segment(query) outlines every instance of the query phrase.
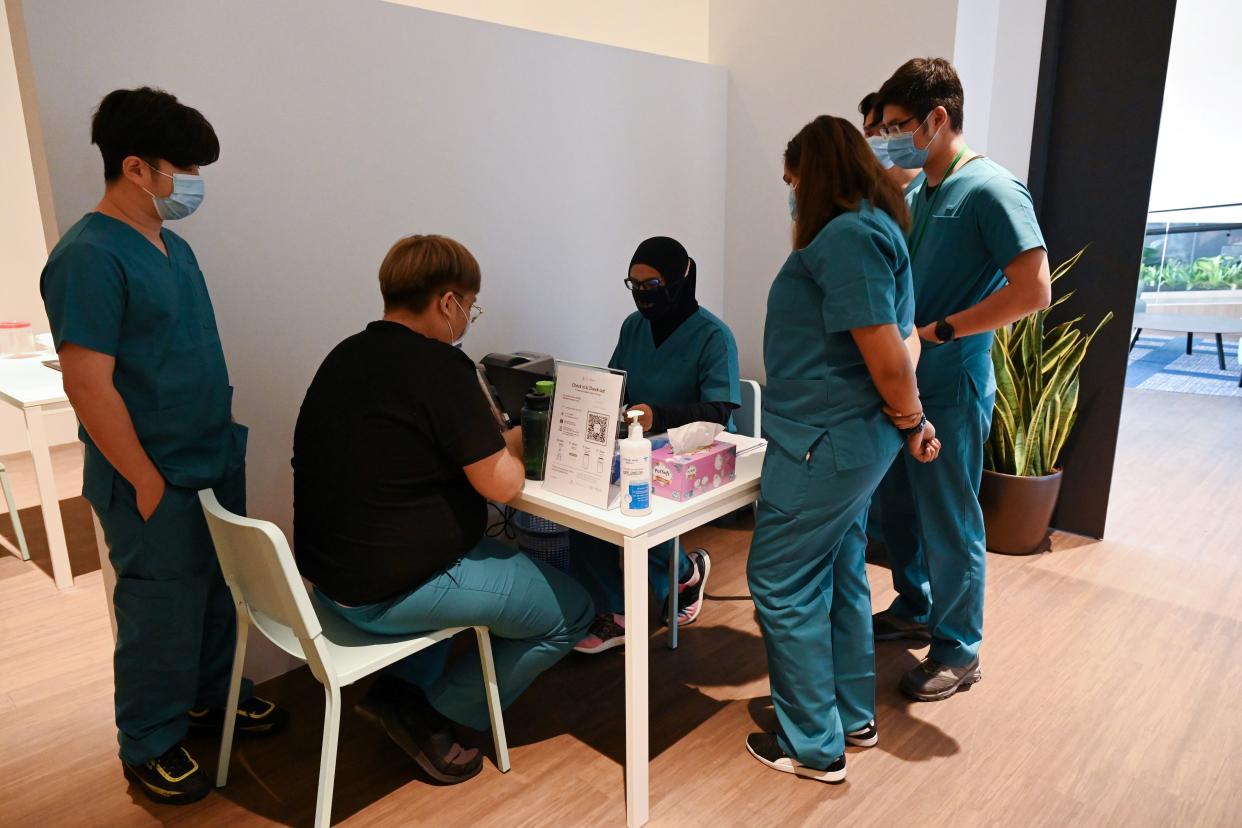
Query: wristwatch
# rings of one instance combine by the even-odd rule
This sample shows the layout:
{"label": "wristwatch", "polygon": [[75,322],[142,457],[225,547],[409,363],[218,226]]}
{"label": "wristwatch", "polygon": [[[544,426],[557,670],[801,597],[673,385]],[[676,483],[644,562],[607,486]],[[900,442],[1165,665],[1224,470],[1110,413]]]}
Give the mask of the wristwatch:
{"label": "wristwatch", "polygon": [[938,322],[934,329],[934,334],[937,340],[941,343],[948,343],[956,340],[956,335],[955,328],[948,322],[946,318]]}

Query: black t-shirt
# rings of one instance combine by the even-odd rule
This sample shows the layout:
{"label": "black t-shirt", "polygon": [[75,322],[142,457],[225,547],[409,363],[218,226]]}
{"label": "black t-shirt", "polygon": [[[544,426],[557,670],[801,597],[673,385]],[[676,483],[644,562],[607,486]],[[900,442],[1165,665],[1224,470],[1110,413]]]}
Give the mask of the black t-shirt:
{"label": "black t-shirt", "polygon": [[480,541],[487,521],[486,501],[470,484],[462,468],[504,449],[505,442],[469,358],[456,348],[425,337],[396,322],[378,321],[338,345],[325,359],[308,390],[297,420],[293,449],[295,554],[300,572],[333,599],[348,606],[375,603],[406,593],[461,557]]}

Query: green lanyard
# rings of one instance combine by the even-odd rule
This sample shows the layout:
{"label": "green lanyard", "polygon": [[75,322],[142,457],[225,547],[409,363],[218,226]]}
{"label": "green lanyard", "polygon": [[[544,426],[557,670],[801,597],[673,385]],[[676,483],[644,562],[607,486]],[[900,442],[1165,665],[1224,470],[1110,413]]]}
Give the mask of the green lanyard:
{"label": "green lanyard", "polygon": [[969,149],[964,145],[952,161],[945,175],[932,198],[927,211],[922,218],[912,238],[909,250],[910,260],[913,264],[917,251],[920,247],[926,232],[930,218],[934,211],[934,207],[943,187],[963,156]]}

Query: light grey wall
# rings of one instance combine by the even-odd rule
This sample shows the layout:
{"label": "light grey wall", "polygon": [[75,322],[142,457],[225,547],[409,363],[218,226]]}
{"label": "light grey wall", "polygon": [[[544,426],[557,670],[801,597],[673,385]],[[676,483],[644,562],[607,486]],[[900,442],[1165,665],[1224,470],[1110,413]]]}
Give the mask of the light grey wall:
{"label": "light grey wall", "polygon": [[865,94],[876,90],[904,60],[917,56],[953,56],[958,0],[911,3],[904,0],[779,0],[712,0],[709,45],[712,63],[729,67],[728,154],[725,317],[737,337],[743,376],[763,380],[762,344],[766,299],[772,281],[791,248],[786,186],[782,183],[782,157],[787,142],[800,128],[819,114],[833,114],[862,123],[855,107]]}
{"label": "light grey wall", "polygon": [[211,289],[236,391],[236,417],[251,426],[250,480],[252,513],[289,527],[291,493],[289,462],[293,419],[312,374],[330,347],[380,314],[377,267],[392,241],[411,232],[443,232],[467,244],[482,263],[484,316],[465,342],[472,357],[503,348],[539,350],[578,360],[606,361],[622,318],[634,308],[621,282],[634,246],[648,235],[669,234],[682,240],[698,261],[700,301],[723,313],[725,78],[724,69],[366,0],[94,0],[69,7],[58,0],[25,0],[25,14],[60,226],[63,230],[97,202],[102,186],[100,157],[88,138],[88,119],[102,95],[115,88],[149,84],[164,87],[208,116],[222,139],[222,160],[205,169],[207,199],[199,214],[174,226],[193,244]]}

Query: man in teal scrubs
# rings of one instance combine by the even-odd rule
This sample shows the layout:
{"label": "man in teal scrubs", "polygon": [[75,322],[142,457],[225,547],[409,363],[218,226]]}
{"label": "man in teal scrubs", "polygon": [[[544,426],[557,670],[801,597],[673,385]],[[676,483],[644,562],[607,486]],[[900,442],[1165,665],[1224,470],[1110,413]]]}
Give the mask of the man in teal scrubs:
{"label": "man in teal scrubs", "polygon": [[[924,345],[917,378],[926,413],[935,424],[944,449],[938,463],[924,465],[900,458],[880,489],[882,531],[898,596],[889,609],[874,616],[875,638],[931,640],[929,656],[903,677],[901,687],[908,696],[927,701],[944,699],[979,680],[986,550],[983,517],[977,498],[982,473],[983,447],[990,430],[995,388],[990,351],[994,331],[1048,305],[1052,294],[1044,242],[1027,189],[1008,170],[970,150],[963,137],[963,90],[954,68],[944,59],[914,59],[899,68],[880,90],[885,148],[896,166],[923,170],[927,179],[908,196],[912,219],[908,240],[913,269],[916,320]],[[890,412],[900,424],[901,412]]]}
{"label": "man in teal scrubs", "polygon": [[[92,121],[92,139],[103,155],[106,190],[97,207],[68,229],[52,252],[42,275],[41,289],[62,366],[65,390],[81,423],[85,452],[83,492],[100,518],[117,578],[114,596],[117,638],[114,660],[116,720],[123,770],[154,801],[182,805],[202,798],[211,788],[206,775],[181,742],[188,732],[221,730],[235,646],[235,607],[223,580],[196,491],[211,487],[228,510],[244,514],[246,429],[231,420],[232,392],[206,284],[190,246],[162,224],[193,213],[204,195],[197,169],[218,159],[220,144],[204,116],[163,91],[143,89],[114,91],[103,99]],[[242,734],[266,735],[278,731],[287,720],[286,712],[252,695],[246,682],[236,724]]]}
{"label": "man in teal scrubs", "polygon": [[[706,421],[731,426],[731,412],[740,405],[739,361],[734,337],[724,322],[698,304],[695,294],[697,265],[680,243],[670,237],[653,237],[641,243],[633,256],[625,283],[632,293],[637,310],[624,321],[609,367],[627,371],[626,405],[643,411],[643,431],[656,434],[691,422]],[[573,572],[595,601],[597,617],[586,637],[576,647],[577,652],[596,654],[620,645],[624,642],[624,605],[618,547],[576,532],[571,535]],[[693,623],[701,611],[710,569],[710,555],[700,548],[678,557],[678,625]],[[669,567],[674,540],[653,547],[649,555],[649,581],[659,603],[669,600]]]}

